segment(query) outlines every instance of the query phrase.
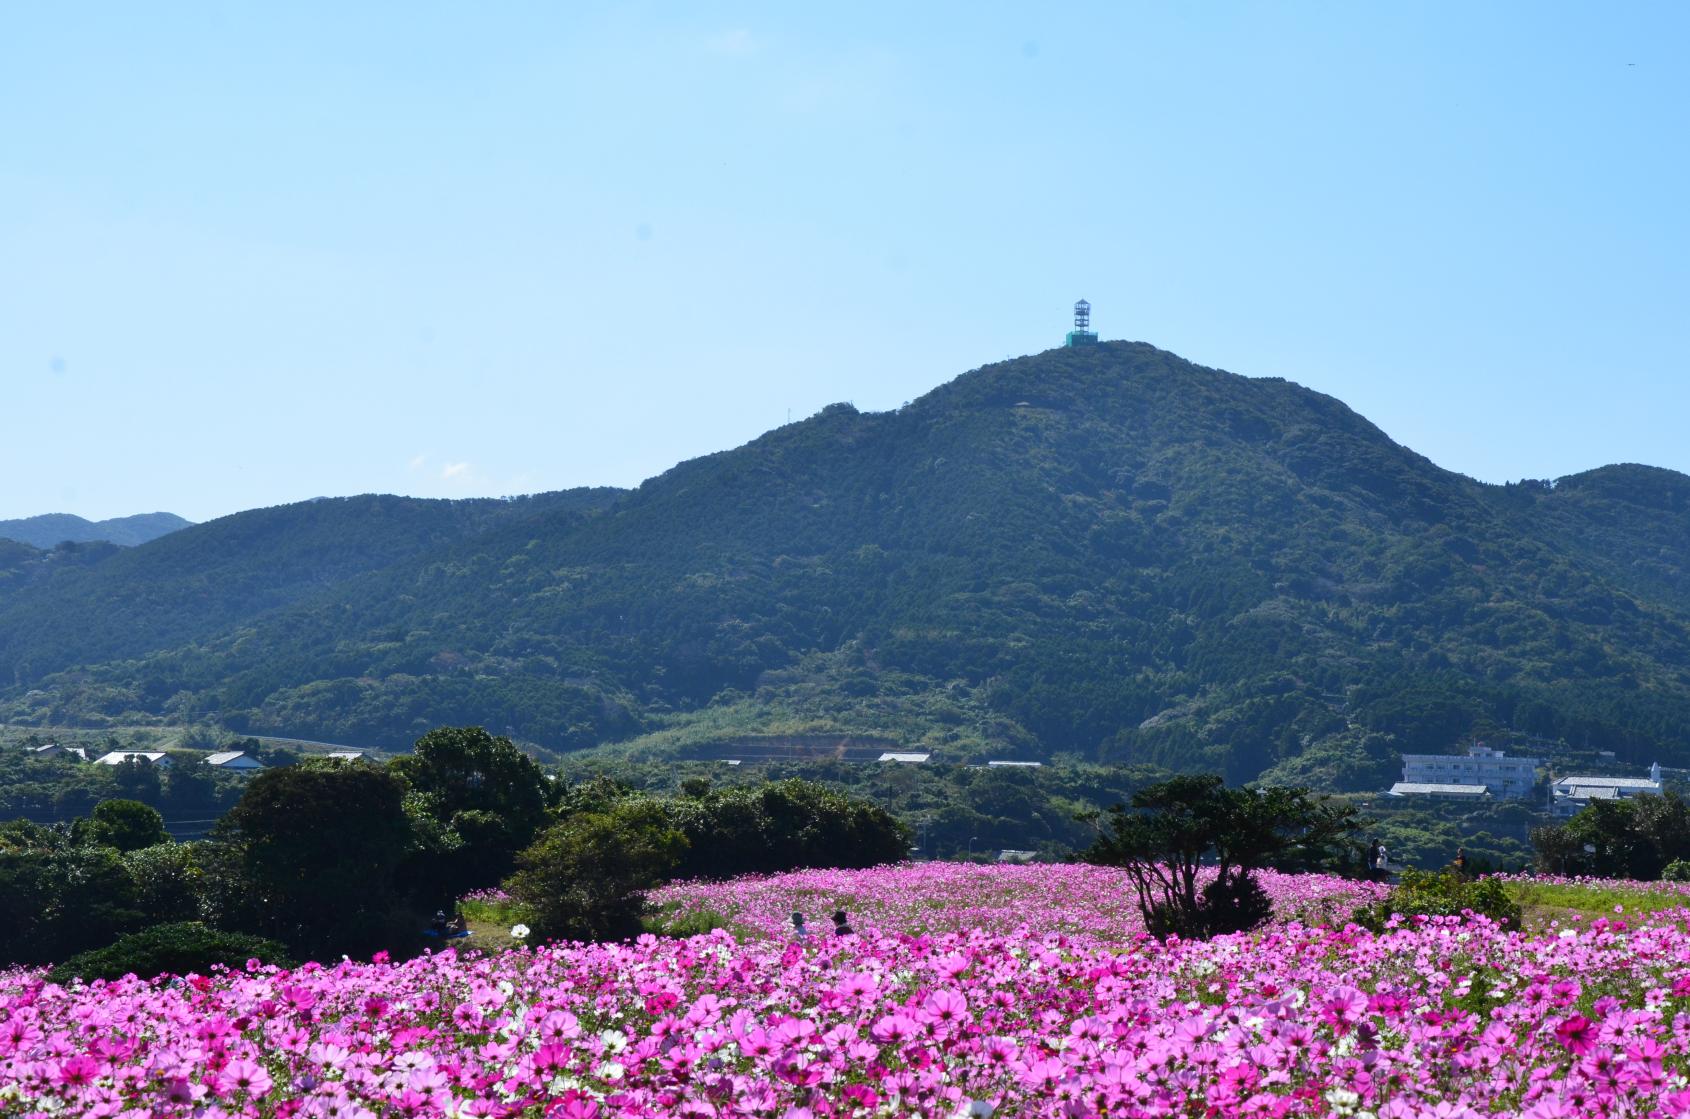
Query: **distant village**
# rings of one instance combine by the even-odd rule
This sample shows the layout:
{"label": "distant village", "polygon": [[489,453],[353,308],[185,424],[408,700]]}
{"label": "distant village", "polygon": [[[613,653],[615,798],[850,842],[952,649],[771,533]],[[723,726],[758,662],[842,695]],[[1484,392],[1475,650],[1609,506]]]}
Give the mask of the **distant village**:
{"label": "distant village", "polygon": [[[99,765],[116,766],[132,762],[167,770],[173,764],[170,755],[162,751],[112,751],[90,760],[86,748],[51,743],[27,748],[29,755],[42,758],[61,757]],[[221,771],[240,774],[254,772],[267,767],[247,750],[213,752],[201,759],[201,763]],[[364,756],[364,751],[348,750],[331,752],[323,756],[348,760],[356,760]]]}
{"label": "distant village", "polygon": [[[1540,757],[1515,756],[1476,742],[1463,754],[1402,754],[1403,776],[1386,794],[1395,798],[1426,798],[1477,803],[1504,800],[1528,800],[1541,795],[1538,771],[1547,763]],[[1624,799],[1646,794],[1661,795],[1664,789],[1661,765],[1654,763],[1647,778],[1580,774],[1554,778],[1549,782],[1546,802],[1541,806],[1557,819],[1570,818],[1594,801]]]}

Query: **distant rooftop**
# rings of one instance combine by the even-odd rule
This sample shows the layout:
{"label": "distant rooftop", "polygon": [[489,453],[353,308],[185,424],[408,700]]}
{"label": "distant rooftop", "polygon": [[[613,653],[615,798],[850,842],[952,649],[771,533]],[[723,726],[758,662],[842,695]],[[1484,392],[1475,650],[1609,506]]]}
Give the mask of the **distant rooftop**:
{"label": "distant rooftop", "polygon": [[930,758],[930,753],[922,752],[903,752],[889,751],[881,754],[878,759],[881,762],[909,763],[914,764],[924,763]]}
{"label": "distant rooftop", "polygon": [[1662,782],[1651,778],[1637,778],[1594,776],[1569,776],[1555,781],[1556,788],[1599,787],[1617,790],[1621,789],[1646,790],[1658,789]]}
{"label": "distant rooftop", "polygon": [[987,762],[988,767],[1019,767],[1034,768],[1041,767],[1044,763],[1036,761],[998,760],[992,760]]}
{"label": "distant rooftop", "polygon": [[1387,795],[1395,796],[1418,795],[1449,796],[1476,799],[1487,798],[1489,794],[1487,787],[1480,784],[1465,784],[1398,782],[1392,786]]}

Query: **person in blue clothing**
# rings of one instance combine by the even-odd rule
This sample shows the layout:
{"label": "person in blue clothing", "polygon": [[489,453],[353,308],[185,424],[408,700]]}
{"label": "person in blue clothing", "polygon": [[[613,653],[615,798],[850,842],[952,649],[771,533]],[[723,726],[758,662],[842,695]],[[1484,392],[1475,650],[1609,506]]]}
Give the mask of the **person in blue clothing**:
{"label": "person in blue clothing", "polygon": [[804,914],[796,911],[791,914],[791,918],[795,939],[804,940],[810,938],[810,932],[806,924]]}

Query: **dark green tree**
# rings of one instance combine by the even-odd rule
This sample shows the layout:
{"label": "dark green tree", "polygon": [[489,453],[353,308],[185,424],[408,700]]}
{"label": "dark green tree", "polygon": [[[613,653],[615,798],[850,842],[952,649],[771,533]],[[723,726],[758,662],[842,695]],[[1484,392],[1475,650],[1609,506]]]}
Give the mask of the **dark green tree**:
{"label": "dark green tree", "polygon": [[268,769],[252,777],[244,796],[213,831],[218,850],[208,852],[208,872],[222,879],[225,890],[217,903],[233,910],[217,923],[281,941],[305,958],[360,954],[394,943],[412,921],[400,905],[395,875],[411,843],[411,826],[403,806],[405,786],[392,772],[364,763],[309,761],[293,767]]}
{"label": "dark green tree", "polygon": [[167,842],[170,838],[165,828],[161,814],[149,805],[126,799],[105,800],[95,807],[82,836],[89,842],[114,848],[121,852],[129,852]]}
{"label": "dark green tree", "polygon": [[201,891],[205,876],[197,856],[201,843],[166,843],[131,851],[123,856],[123,865],[134,883],[135,904],[149,924],[189,921],[199,917],[201,908]]}
{"label": "dark green tree", "polygon": [[134,884],[115,850],[100,846],[78,846],[55,850],[0,850],[0,928],[0,962],[30,965],[45,964],[107,943],[120,934],[139,928],[145,919],[137,907]]}
{"label": "dark green tree", "polygon": [[433,822],[418,829],[429,841],[414,856],[404,875],[409,887],[425,904],[446,905],[467,890],[496,883],[511,871],[516,853],[530,844],[547,819],[547,808],[556,801],[553,785],[538,764],[505,737],[495,736],[480,727],[444,727],[426,734],[416,742],[411,754],[394,759],[389,767],[412,790],[407,805],[414,818],[421,814]]}
{"label": "dark green tree", "polygon": [[905,859],[910,845],[909,830],[885,810],[871,802],[810,781],[795,778],[748,788],[736,788],[685,796],[668,804],[672,818],[690,842],[676,873],[682,877],[724,878],[749,873],[773,873],[807,867],[866,867]]}
{"label": "dark green tree", "polygon": [[508,882],[509,893],[531,914],[535,939],[621,940],[640,934],[646,891],[663,881],[677,865],[688,843],[659,802],[645,798],[626,798],[602,811],[586,811],[568,815],[541,833],[536,842],[518,857],[518,869]]}
{"label": "dark green tree", "polygon": [[[1250,928],[1267,919],[1272,909],[1253,872],[1265,867],[1305,868],[1338,860],[1362,826],[1352,807],[1317,799],[1301,788],[1227,788],[1218,775],[1188,775],[1145,788],[1109,811],[1107,830],[1086,853],[1085,861],[1127,869],[1148,929],[1157,936],[1201,937]],[[1201,885],[1199,868],[1212,862],[1214,875]]]}
{"label": "dark green tree", "polygon": [[162,789],[160,774],[156,766],[145,759],[130,758],[113,767],[116,786],[126,799],[136,800],[151,804],[160,801]]}

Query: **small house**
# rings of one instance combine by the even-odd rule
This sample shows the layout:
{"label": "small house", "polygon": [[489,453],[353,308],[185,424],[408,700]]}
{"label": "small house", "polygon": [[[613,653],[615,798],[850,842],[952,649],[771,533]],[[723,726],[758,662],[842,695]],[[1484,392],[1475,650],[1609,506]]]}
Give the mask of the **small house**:
{"label": "small house", "polygon": [[242,751],[226,751],[211,754],[204,759],[204,764],[229,772],[249,772],[266,768],[263,764],[246,752]]}
{"label": "small house", "polygon": [[117,766],[132,761],[136,761],[160,768],[168,768],[172,762],[164,752],[150,751],[114,751],[97,758],[94,764]]}
{"label": "small house", "polygon": [[87,761],[87,755],[85,749],[81,747],[69,747],[54,743],[30,748],[29,753],[31,757],[46,758],[67,758],[79,761]]}
{"label": "small house", "polygon": [[930,757],[930,753],[922,752],[905,752],[890,751],[882,753],[877,761],[906,764],[918,764],[925,763]]}

